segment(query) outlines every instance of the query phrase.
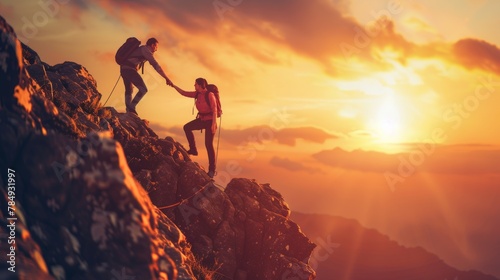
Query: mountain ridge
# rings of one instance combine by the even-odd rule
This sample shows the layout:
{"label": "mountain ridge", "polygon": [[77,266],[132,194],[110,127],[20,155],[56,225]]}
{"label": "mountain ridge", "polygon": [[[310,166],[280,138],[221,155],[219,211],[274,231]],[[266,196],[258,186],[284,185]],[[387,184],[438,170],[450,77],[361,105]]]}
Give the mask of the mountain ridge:
{"label": "mountain ridge", "polygon": [[[499,279],[476,270],[462,271],[454,268],[447,264],[436,255],[429,252],[423,247],[410,247],[402,245],[375,229],[365,228],[358,220],[325,214],[294,212],[290,215],[299,224],[301,228],[318,246],[312,254],[312,260],[320,253],[316,252],[327,244],[337,244],[327,258],[323,257],[320,261],[312,261],[312,267],[317,271],[317,280],[344,279],[358,280],[379,279],[389,280],[394,279],[412,279],[459,280],[497,280]],[[356,252],[363,256],[355,256]],[[323,249],[323,254],[328,251]]]}

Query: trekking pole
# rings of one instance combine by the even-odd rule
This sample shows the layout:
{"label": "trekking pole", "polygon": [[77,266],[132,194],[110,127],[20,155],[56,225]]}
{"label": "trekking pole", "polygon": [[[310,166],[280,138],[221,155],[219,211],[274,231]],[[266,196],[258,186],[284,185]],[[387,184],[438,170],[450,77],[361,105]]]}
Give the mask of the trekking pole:
{"label": "trekking pole", "polygon": [[121,74],[120,74],[117,81],[116,82],[110,94],[107,99],[103,105],[103,107],[105,106],[111,96],[115,89],[121,77]]}

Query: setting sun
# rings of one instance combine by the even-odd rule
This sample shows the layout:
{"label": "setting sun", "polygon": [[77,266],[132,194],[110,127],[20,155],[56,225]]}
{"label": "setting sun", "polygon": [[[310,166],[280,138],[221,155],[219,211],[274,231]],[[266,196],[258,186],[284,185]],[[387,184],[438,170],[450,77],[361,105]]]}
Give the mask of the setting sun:
{"label": "setting sun", "polygon": [[368,120],[368,130],[373,133],[377,140],[377,142],[388,143],[399,143],[405,140],[405,128],[403,124],[402,108],[402,104],[397,104],[394,97],[387,95],[382,99],[381,104],[375,105],[376,110],[374,110],[373,119]]}

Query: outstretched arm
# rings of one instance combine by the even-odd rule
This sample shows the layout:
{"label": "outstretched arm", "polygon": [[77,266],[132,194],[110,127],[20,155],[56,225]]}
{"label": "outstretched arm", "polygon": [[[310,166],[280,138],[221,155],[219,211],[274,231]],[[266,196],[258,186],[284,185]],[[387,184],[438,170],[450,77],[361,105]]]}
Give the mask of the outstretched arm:
{"label": "outstretched arm", "polygon": [[195,91],[191,91],[193,92],[183,90],[177,86],[176,85],[172,85],[172,87],[176,89],[180,94],[187,97],[194,98],[196,97],[196,93]]}
{"label": "outstretched arm", "polygon": [[141,49],[142,53],[142,54],[146,59],[153,67],[166,81],[167,85],[172,86],[172,82],[171,81],[167,76],[160,65],[159,64],[154,57],[151,51],[146,46]]}

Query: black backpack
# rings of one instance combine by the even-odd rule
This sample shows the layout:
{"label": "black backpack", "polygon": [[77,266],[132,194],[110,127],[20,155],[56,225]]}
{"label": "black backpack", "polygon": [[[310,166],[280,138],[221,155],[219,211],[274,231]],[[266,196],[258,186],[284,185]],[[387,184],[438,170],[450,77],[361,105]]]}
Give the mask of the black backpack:
{"label": "black backpack", "polygon": [[124,65],[132,53],[137,49],[138,49],[141,43],[138,39],[134,37],[129,37],[126,41],[117,51],[115,55],[115,59],[116,63],[120,65]]}

